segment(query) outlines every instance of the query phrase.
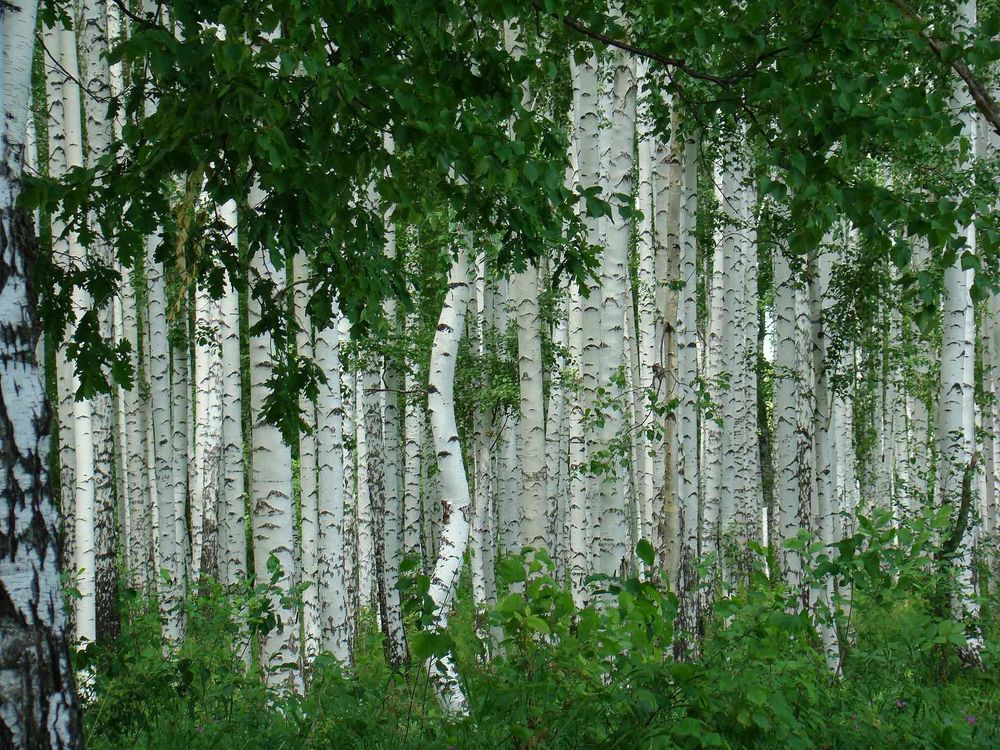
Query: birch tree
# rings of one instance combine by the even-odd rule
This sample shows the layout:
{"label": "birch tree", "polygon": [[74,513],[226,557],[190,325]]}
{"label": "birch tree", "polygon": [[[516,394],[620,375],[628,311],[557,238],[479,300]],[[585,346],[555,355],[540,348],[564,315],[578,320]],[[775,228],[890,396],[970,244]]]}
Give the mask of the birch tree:
{"label": "birch tree", "polygon": [[[97,629],[102,641],[116,638],[119,629],[117,596],[118,590],[116,500],[114,481],[113,451],[116,420],[111,387],[98,392],[93,399],[92,414],[95,443],[95,535],[96,563],[95,576]],[[112,123],[105,104],[110,94],[110,75],[107,59],[107,6],[99,0],[82,0],[78,45],[82,55],[82,82],[88,96],[81,112],[85,125],[85,165],[92,168],[109,154],[112,137]],[[105,339],[113,338],[112,305],[104,302],[96,311],[97,333]],[[89,252],[99,263],[111,265],[111,250],[95,225],[96,239]],[[96,215],[88,219],[92,226],[96,224]]]}
{"label": "birch tree", "polygon": [[[427,411],[432,431],[440,478],[441,501],[445,518],[441,531],[438,556],[431,578],[428,594],[433,604],[433,616],[437,628],[445,628],[456,591],[462,561],[469,538],[471,501],[455,416],[454,397],[454,382],[457,353],[464,326],[470,290],[470,266],[467,248],[460,243],[450,270],[447,290],[435,335],[431,356]],[[429,658],[428,669],[439,701],[446,712],[462,716],[468,712],[468,705],[452,654]]]}
{"label": "birch tree", "polygon": [[[618,210],[606,217],[604,227],[606,242],[602,253],[601,272],[602,301],[600,365],[602,373],[602,386],[606,388],[613,405],[604,416],[604,424],[601,432],[602,448],[613,451],[600,482],[600,516],[601,572],[610,573],[626,571],[629,563],[628,531],[624,497],[624,479],[612,446],[622,427],[621,406],[622,390],[612,379],[625,362],[624,344],[626,265],[631,239],[631,224]],[[634,64],[630,56],[621,51],[614,51],[609,62],[609,89],[602,95],[609,125],[600,134],[601,161],[607,168],[606,194],[614,200],[613,195],[631,196],[635,121],[636,115]]]}
{"label": "birch tree", "polygon": [[[268,684],[299,692],[302,687],[302,677],[298,668],[300,639],[298,610],[291,598],[292,588],[297,581],[299,572],[295,552],[294,528],[295,518],[292,490],[292,464],[290,448],[283,440],[277,427],[264,421],[262,409],[271,374],[274,343],[269,334],[254,336],[250,343],[251,407],[254,421],[251,436],[251,470],[250,489],[252,516],[254,569],[259,582],[275,581],[278,595],[272,605],[277,623],[261,640],[261,659]],[[268,259],[255,255],[252,261],[252,272],[258,281],[275,283],[276,271]],[[251,294],[249,316],[251,329],[261,319],[260,299]]]}
{"label": "birch tree", "polygon": [[[967,507],[964,514],[961,506],[970,503],[970,473],[974,470],[973,455],[975,449],[974,420],[975,386],[975,312],[970,294],[975,272],[963,264],[964,252],[974,253],[976,246],[975,224],[956,227],[965,244],[955,255],[954,261],[945,269],[942,309],[941,371],[938,395],[937,449],[940,455],[937,491],[942,503],[952,507],[951,520],[962,537],[954,559],[958,577],[958,588],[951,598],[956,617],[978,618],[978,606],[973,595],[972,547],[974,535],[974,524]],[[966,88],[956,81],[953,97],[961,113],[962,137],[974,145],[976,134],[975,117],[970,111],[970,96]],[[976,3],[964,0],[959,4],[955,27],[960,34],[972,32],[976,22]],[[977,628],[969,638],[969,648],[975,655],[982,645]],[[959,168],[967,166],[960,159]]]}
{"label": "birch tree", "polygon": [[[679,440],[677,448],[677,494],[679,509],[679,539],[677,585],[679,600],[677,630],[692,635],[696,640],[700,634],[701,616],[696,563],[699,552],[698,528],[700,493],[698,483],[699,461],[697,444],[698,414],[697,253],[697,244],[695,235],[697,211],[697,164],[698,142],[693,134],[684,141],[679,215],[680,257],[679,269],[682,282],[677,323],[677,360],[678,388],[677,425]],[[679,641],[677,647],[684,656],[697,654],[696,641]]]}
{"label": "birch tree", "polygon": [[31,61],[34,45],[37,3],[24,2],[0,10],[3,97],[0,141],[0,228],[6,241],[0,254],[0,392],[0,459],[4,463],[0,484],[5,509],[0,526],[0,595],[6,603],[0,616],[0,632],[4,632],[4,667],[0,672],[0,739],[6,746],[59,750],[81,747],[80,720],[69,657],[68,638],[59,582],[58,515],[47,475],[49,413],[35,347],[38,331],[32,260],[36,255],[29,217],[14,208],[20,189],[24,139],[29,107]]}
{"label": "birch tree", "polygon": [[319,532],[319,546],[317,560],[319,575],[318,585],[321,608],[322,648],[346,664],[350,659],[350,641],[351,633],[348,606],[348,578],[345,518],[347,473],[344,469],[344,405],[342,393],[342,366],[340,357],[339,324],[341,319],[335,308],[333,318],[328,325],[317,330],[314,351],[317,365],[327,378],[319,386],[316,403],[317,425],[316,441],[317,461],[317,497]]}
{"label": "birch tree", "polygon": [[[222,379],[221,453],[218,548],[217,556],[219,581],[230,588],[247,576],[245,471],[244,466],[243,398],[241,356],[240,303],[234,278],[229,280],[219,304],[219,327],[221,339]],[[237,218],[235,202],[228,202],[219,208],[220,219],[229,234],[229,242],[236,247]]]}

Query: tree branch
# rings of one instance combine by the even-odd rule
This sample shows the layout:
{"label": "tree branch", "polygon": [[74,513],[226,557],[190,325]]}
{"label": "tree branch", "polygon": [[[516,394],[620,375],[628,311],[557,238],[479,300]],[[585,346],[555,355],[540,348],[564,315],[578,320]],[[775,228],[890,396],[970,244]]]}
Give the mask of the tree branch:
{"label": "tree branch", "polygon": [[698,70],[691,67],[682,59],[666,56],[651,50],[639,47],[627,41],[620,40],[593,29],[567,15],[559,16],[552,12],[545,10],[540,0],[531,0],[533,6],[538,12],[555,18],[568,28],[596,41],[660,63],[668,67],[679,69],[693,78],[709,81],[723,86],[735,83],[737,79],[729,78]]}
{"label": "tree branch", "polygon": [[[996,132],[1000,135],[1000,113],[983,83],[978,79],[961,59],[956,59],[948,64],[961,79],[965,82],[978,110],[991,125]],[[903,12],[905,16],[920,24],[919,36],[924,39],[940,61],[944,63],[943,52],[946,44],[932,36],[927,30],[924,22],[904,0],[889,0]]]}

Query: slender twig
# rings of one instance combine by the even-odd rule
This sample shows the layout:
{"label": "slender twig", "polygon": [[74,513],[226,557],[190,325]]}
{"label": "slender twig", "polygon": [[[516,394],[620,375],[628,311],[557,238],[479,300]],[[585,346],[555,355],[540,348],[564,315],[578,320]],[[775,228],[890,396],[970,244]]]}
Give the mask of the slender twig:
{"label": "slender twig", "polygon": [[62,72],[66,80],[75,82],[86,95],[92,99],[99,102],[104,103],[111,101],[111,97],[97,95],[78,77],[69,72],[45,45],[42,35],[36,32],[36,41],[43,50],[45,55],[53,64],[55,68]]}

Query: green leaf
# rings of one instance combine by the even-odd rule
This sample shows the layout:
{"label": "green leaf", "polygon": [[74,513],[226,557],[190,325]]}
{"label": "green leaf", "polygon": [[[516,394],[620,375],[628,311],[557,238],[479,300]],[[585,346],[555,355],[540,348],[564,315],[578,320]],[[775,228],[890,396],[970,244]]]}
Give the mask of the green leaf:
{"label": "green leaf", "polygon": [[523,560],[519,557],[515,556],[504,558],[497,567],[497,574],[502,582],[508,584],[524,582],[526,578]]}
{"label": "green leaf", "polygon": [[652,566],[654,562],[655,556],[654,550],[651,543],[645,539],[641,539],[636,546],[636,553],[639,559],[647,566]]}
{"label": "green leaf", "polygon": [[527,627],[536,632],[546,635],[550,634],[551,631],[548,624],[539,615],[528,615],[525,619],[525,623]]}

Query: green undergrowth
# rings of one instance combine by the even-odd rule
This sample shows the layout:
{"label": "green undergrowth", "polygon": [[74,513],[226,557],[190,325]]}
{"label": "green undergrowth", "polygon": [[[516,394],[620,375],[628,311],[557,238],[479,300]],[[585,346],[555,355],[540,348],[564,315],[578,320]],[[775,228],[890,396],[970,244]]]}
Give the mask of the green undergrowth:
{"label": "green undergrowth", "polygon": [[[80,680],[87,694],[86,727],[90,749],[269,750],[308,748],[990,748],[1000,747],[998,672],[1000,641],[993,623],[994,600],[983,597],[981,667],[968,667],[960,657],[968,630],[939,606],[949,578],[932,556],[933,523],[918,520],[901,531],[884,520],[864,521],[858,535],[829,549],[803,540],[817,582],[833,577],[838,593],[835,621],[843,644],[839,677],[834,679],[812,617],[795,611],[796,595],[767,575],[763,553],[740,587],[705,589],[705,600],[714,600],[697,660],[675,661],[672,649],[689,638],[673,629],[678,602],[650,571],[625,580],[602,579],[592,605],[576,608],[569,592],[552,578],[552,566],[543,551],[507,558],[497,570],[504,592],[491,611],[476,613],[465,581],[448,632],[421,630],[426,586],[422,576],[409,574],[404,583],[412,666],[400,674],[384,666],[381,637],[369,612],[359,622],[353,668],[344,668],[324,656],[317,659],[305,697],[279,696],[264,689],[244,644],[249,636],[269,626],[266,585],[227,594],[207,583],[187,601],[188,633],[182,646],[164,649],[153,602],[127,595],[122,635],[112,648],[92,647],[78,656]],[[453,649],[471,706],[471,718],[450,721],[441,715],[421,662]],[[485,659],[487,632],[501,636],[504,645]],[[639,547],[638,557],[651,560],[651,550]],[[843,596],[851,588],[851,607]]]}

